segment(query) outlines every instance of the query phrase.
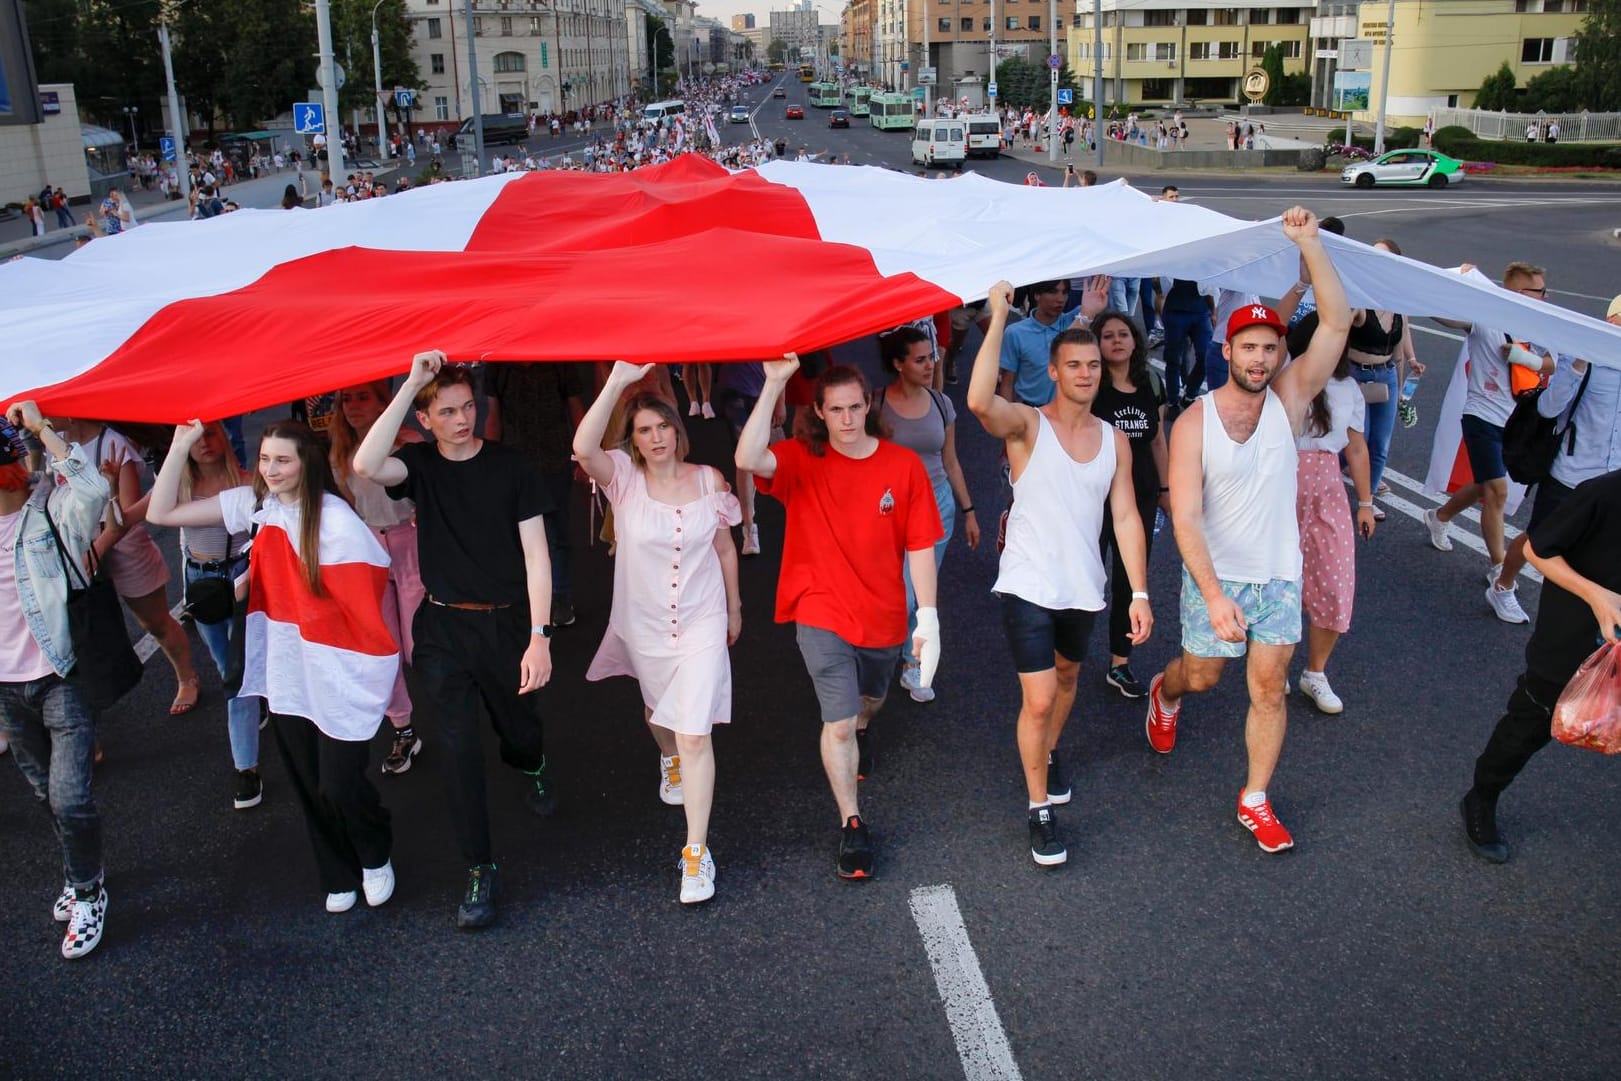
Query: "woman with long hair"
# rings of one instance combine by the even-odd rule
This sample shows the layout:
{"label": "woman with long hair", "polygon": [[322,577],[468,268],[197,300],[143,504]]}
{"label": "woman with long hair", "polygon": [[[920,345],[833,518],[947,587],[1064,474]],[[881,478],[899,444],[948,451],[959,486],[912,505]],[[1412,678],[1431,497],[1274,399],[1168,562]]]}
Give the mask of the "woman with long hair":
{"label": "woman with long hair", "polygon": [[372,906],[383,904],[394,892],[390,817],[367,776],[368,745],[378,728],[399,667],[398,648],[383,621],[381,605],[389,558],[376,538],[338,493],[322,446],[307,426],[293,421],[272,422],[262,433],[252,486],[234,487],[205,498],[179,504],[179,487],[193,446],[203,437],[204,425],[196,420],[178,429],[151,494],[149,516],[155,523],[192,528],[223,525],[229,533],[250,532],[250,564],[241,695],[266,699],[275,739],[307,821],[329,913],[345,912],[356,904],[358,887]]}
{"label": "woman with long hair", "polygon": [[727,647],[736,641],[742,626],[737,554],[730,528],[741,521],[740,505],[716,469],[686,462],[688,439],[674,405],[659,396],[637,395],[626,406],[616,449],[604,451],[600,444],[622,392],[653,368],[618,362],[576,430],[572,448],[583,469],[605,491],[615,511],[616,541],[613,603],[607,633],[586,675],[589,681],[625,674],[640,682],[645,719],[660,749],[660,799],[684,806],[688,829],[680,860],[682,904],[701,903],[713,896],[716,870],[706,839],[716,777],[710,731],[731,719],[731,669]]}
{"label": "woman with long hair", "polygon": [[[1168,450],[1165,432],[1166,394],[1163,385],[1149,366],[1146,338],[1135,321],[1122,311],[1102,311],[1090,325],[1098,341],[1105,370],[1091,411],[1127,437],[1132,454],[1132,481],[1147,554],[1151,555],[1156,509],[1169,509],[1168,480]],[[1127,699],[1143,698],[1148,691],[1128,666],[1132,650],[1130,609],[1132,589],[1115,535],[1112,511],[1105,505],[1101,542],[1112,551],[1109,626],[1111,662],[1105,681]]]}
{"label": "woman with long hair", "polygon": [[[188,605],[202,590],[196,584],[210,578],[225,581],[234,595],[236,581],[247,567],[246,531],[232,533],[222,525],[181,528],[180,545]],[[205,499],[251,482],[252,475],[241,467],[220,421],[207,423],[200,437],[191,445],[179,480],[178,499],[183,502]],[[233,695],[227,702],[228,733],[236,780],[233,807],[240,811],[259,805],[263,787],[258,770],[259,761],[261,708],[257,699]],[[232,623],[228,613],[206,613],[192,610],[192,620],[221,677],[226,677],[230,661],[230,638]]]}
{"label": "woman with long hair", "polygon": [[[409,499],[392,499],[382,486],[354,472],[352,462],[356,449],[393,397],[386,381],[379,380],[342,389],[338,394],[338,407],[329,430],[331,439],[330,465],[339,490],[349,501],[389,554],[389,576],[382,603],[383,618],[401,650],[401,665],[385,715],[394,731],[392,746],[381,767],[384,774],[407,773],[423,745],[413,726],[413,705],[405,682],[404,669],[413,655],[412,621],[426,594],[420,578],[415,507]],[[402,426],[393,448],[423,439],[416,431]]]}
{"label": "woman with long hair", "polygon": [[[953,534],[957,512],[963,513],[965,534],[970,549],[977,549],[981,532],[955,447],[955,407],[947,396],[933,387],[937,357],[926,332],[907,324],[879,337],[879,352],[884,363],[896,376],[881,392],[878,414],[892,441],[919,454],[928,473],[945,534],[934,549],[937,572]],[[902,644],[900,682],[915,702],[933,701],[935,690],[918,685],[918,661],[909,642],[915,627],[917,603],[908,568],[903,567],[908,613],[908,639]]]}
{"label": "woman with long hair", "polygon": [[197,705],[199,686],[187,634],[171,613],[166,588],[170,578],[168,567],[145,525],[149,498],[141,492],[140,456],[133,444],[123,435],[99,421],[57,417],[55,425],[70,443],[79,443],[90,451],[92,460],[109,478],[115,507],[123,526],[106,528],[98,535],[92,549],[98,560],[104,560],[113,583],[139,625],[157,641],[176,676],[178,687],[168,713],[178,715],[190,712]]}

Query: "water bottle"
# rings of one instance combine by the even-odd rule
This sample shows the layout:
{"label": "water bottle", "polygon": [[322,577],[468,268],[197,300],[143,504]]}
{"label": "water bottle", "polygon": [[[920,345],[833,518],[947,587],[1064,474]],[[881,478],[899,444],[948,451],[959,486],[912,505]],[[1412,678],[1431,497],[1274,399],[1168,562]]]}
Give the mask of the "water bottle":
{"label": "water bottle", "polygon": [[1410,402],[1416,393],[1416,389],[1420,380],[1420,375],[1416,373],[1410,373],[1401,388],[1399,397],[1402,403]]}
{"label": "water bottle", "polygon": [[1418,419],[1416,407],[1412,401],[1420,378],[1419,374],[1410,372],[1402,386],[1399,396],[1397,411],[1400,422],[1404,428],[1412,428],[1416,426]]}

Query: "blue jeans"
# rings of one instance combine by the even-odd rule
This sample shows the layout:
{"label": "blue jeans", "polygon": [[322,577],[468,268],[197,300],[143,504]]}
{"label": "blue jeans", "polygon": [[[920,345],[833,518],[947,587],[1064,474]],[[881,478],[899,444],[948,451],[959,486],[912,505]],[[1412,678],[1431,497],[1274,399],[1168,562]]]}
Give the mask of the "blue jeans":
{"label": "blue jeans", "polygon": [[1139,279],[1143,314],[1143,322],[1145,331],[1152,333],[1160,323],[1155,312],[1154,296],[1159,287],[1158,279],[1151,277]]}
{"label": "blue jeans", "polygon": [[1205,354],[1205,367],[1206,385],[1212,392],[1229,381],[1229,364],[1222,352],[1223,342],[1213,339]]}
{"label": "blue jeans", "polygon": [[[239,771],[257,768],[259,759],[261,700],[255,697],[232,697],[227,702],[228,733],[234,767]],[[216,624],[193,623],[223,679],[228,665],[231,622],[227,620]],[[203,571],[183,562],[186,584],[205,578],[225,578],[230,576],[225,570]],[[239,560],[235,570],[239,572],[243,567]]]}
{"label": "blue jeans", "polygon": [[1108,305],[1110,310],[1124,313],[1134,318],[1141,294],[1141,279],[1114,277],[1110,282],[1108,298]]}
{"label": "blue jeans", "polygon": [[1350,374],[1359,384],[1380,383],[1388,388],[1387,401],[1379,403],[1368,402],[1366,406],[1364,435],[1369,449],[1371,492],[1377,492],[1388,458],[1389,446],[1397,416],[1398,396],[1396,366],[1392,364],[1376,369],[1368,369],[1353,363],[1350,367]]}
{"label": "blue jeans", "polygon": [[10,744],[11,752],[39,802],[47,805],[62,849],[65,881],[74,888],[89,889],[103,877],[101,819],[91,791],[96,719],[76,687],[54,674],[23,683],[0,683],[0,727]]}
{"label": "blue jeans", "polygon": [[[943,562],[945,551],[954,532],[956,504],[949,482],[943,482],[935,487],[934,494],[944,530],[944,536],[933,546],[937,573]],[[902,663],[914,667],[918,662],[913,649],[913,635],[916,629],[916,617],[917,601],[911,578],[908,558],[903,561],[903,579],[905,586],[908,620],[907,636],[901,647]]]}
{"label": "blue jeans", "polygon": [[1211,319],[1208,311],[1165,311],[1162,315],[1165,337],[1163,350],[1167,404],[1176,405],[1182,396],[1182,365],[1187,343],[1192,341],[1195,355],[1193,371],[1189,374],[1186,391],[1191,398],[1201,392],[1205,373],[1205,358],[1212,341]]}

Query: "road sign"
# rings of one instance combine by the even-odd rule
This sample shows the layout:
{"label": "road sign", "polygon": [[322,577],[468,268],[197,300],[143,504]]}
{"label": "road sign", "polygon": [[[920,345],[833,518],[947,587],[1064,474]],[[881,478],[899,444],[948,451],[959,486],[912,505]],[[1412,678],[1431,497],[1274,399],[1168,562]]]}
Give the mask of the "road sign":
{"label": "road sign", "polygon": [[1049,68],[1055,71],[1059,70],[1062,65],[1062,59],[1060,55],[1054,54],[1049,57],[1048,62]]}
{"label": "road sign", "polygon": [[1343,39],[1339,45],[1337,66],[1340,70],[1351,71],[1367,71],[1372,69],[1372,39]]}
{"label": "road sign", "polygon": [[998,88],[997,83],[993,81],[988,84],[986,93],[989,98],[993,99],[998,96]]}
{"label": "road sign", "polygon": [[917,74],[917,82],[921,85],[934,85],[937,80],[937,69],[933,67],[920,67]]}
{"label": "road sign", "polygon": [[302,135],[324,134],[326,130],[324,120],[324,105],[319,103],[293,103],[293,118],[295,133]]}
{"label": "road sign", "polygon": [[1065,89],[1061,88],[1058,92],[1057,100],[1059,105],[1072,105],[1074,102],[1074,93],[1072,89]]}
{"label": "road sign", "polygon": [[[336,89],[342,90],[346,82],[346,74],[342,65],[335,62],[333,65],[337,84]],[[318,63],[316,70],[318,85],[325,89],[325,77],[324,66]]]}
{"label": "road sign", "polygon": [[909,61],[902,61],[900,64],[900,69],[902,72],[906,72],[910,70]]}
{"label": "road sign", "polygon": [[397,87],[394,92],[396,106],[401,109],[409,109],[414,107],[414,91],[401,87]]}
{"label": "road sign", "polygon": [[160,155],[164,161],[173,162],[177,161],[175,140],[171,137],[165,136],[161,136],[159,140]]}

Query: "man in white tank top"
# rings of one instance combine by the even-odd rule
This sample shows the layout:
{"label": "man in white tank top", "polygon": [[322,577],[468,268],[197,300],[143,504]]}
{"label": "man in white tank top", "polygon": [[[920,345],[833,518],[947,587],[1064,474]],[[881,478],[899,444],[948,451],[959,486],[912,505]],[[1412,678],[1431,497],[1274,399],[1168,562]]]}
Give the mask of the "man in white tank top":
{"label": "man in white tank top", "polygon": [[1346,294],[1319,235],[1317,218],[1298,206],[1282,215],[1283,234],[1297,245],[1316,291],[1319,324],[1304,354],[1285,367],[1284,324],[1275,311],[1258,303],[1237,309],[1228,322],[1223,354],[1229,365],[1229,382],[1200,398],[1173,426],[1170,448],[1170,497],[1176,538],[1184,563],[1181,605],[1184,651],[1151,681],[1146,729],[1150,745],[1162,755],[1173,750],[1181,698],[1214,688],[1228,660],[1247,654],[1250,705],[1246,722],[1248,778],[1238,800],[1237,817],[1268,853],[1291,848],[1294,840],[1274,815],[1266,791],[1280,756],[1286,725],[1285,686],[1289,661],[1301,634],[1301,555],[1296,514],[1296,441],[1313,398],[1326,384],[1342,354],[1352,318]]}
{"label": "man in white tank top", "polygon": [[997,395],[998,363],[1014,287],[1001,281],[989,290],[990,322],[972,371],[966,402],[990,435],[1004,440],[1015,495],[994,591],[1001,599],[1004,625],[1020,679],[1022,702],[1017,724],[1017,740],[1027,785],[1031,854],[1038,866],[1064,864],[1068,854],[1057,834],[1052,805],[1069,803],[1072,793],[1057,756],[1057,743],[1074,702],[1079,668],[1095,614],[1105,608],[1106,574],[1099,544],[1106,501],[1114,515],[1117,540],[1132,589],[1130,640],[1137,644],[1147,639],[1153,623],[1147,590],[1147,547],[1132,480],[1130,440],[1091,412],[1104,373],[1100,350],[1090,330],[1064,329],[1050,344],[1046,374],[1057,390],[1052,400],[1039,408]]}

